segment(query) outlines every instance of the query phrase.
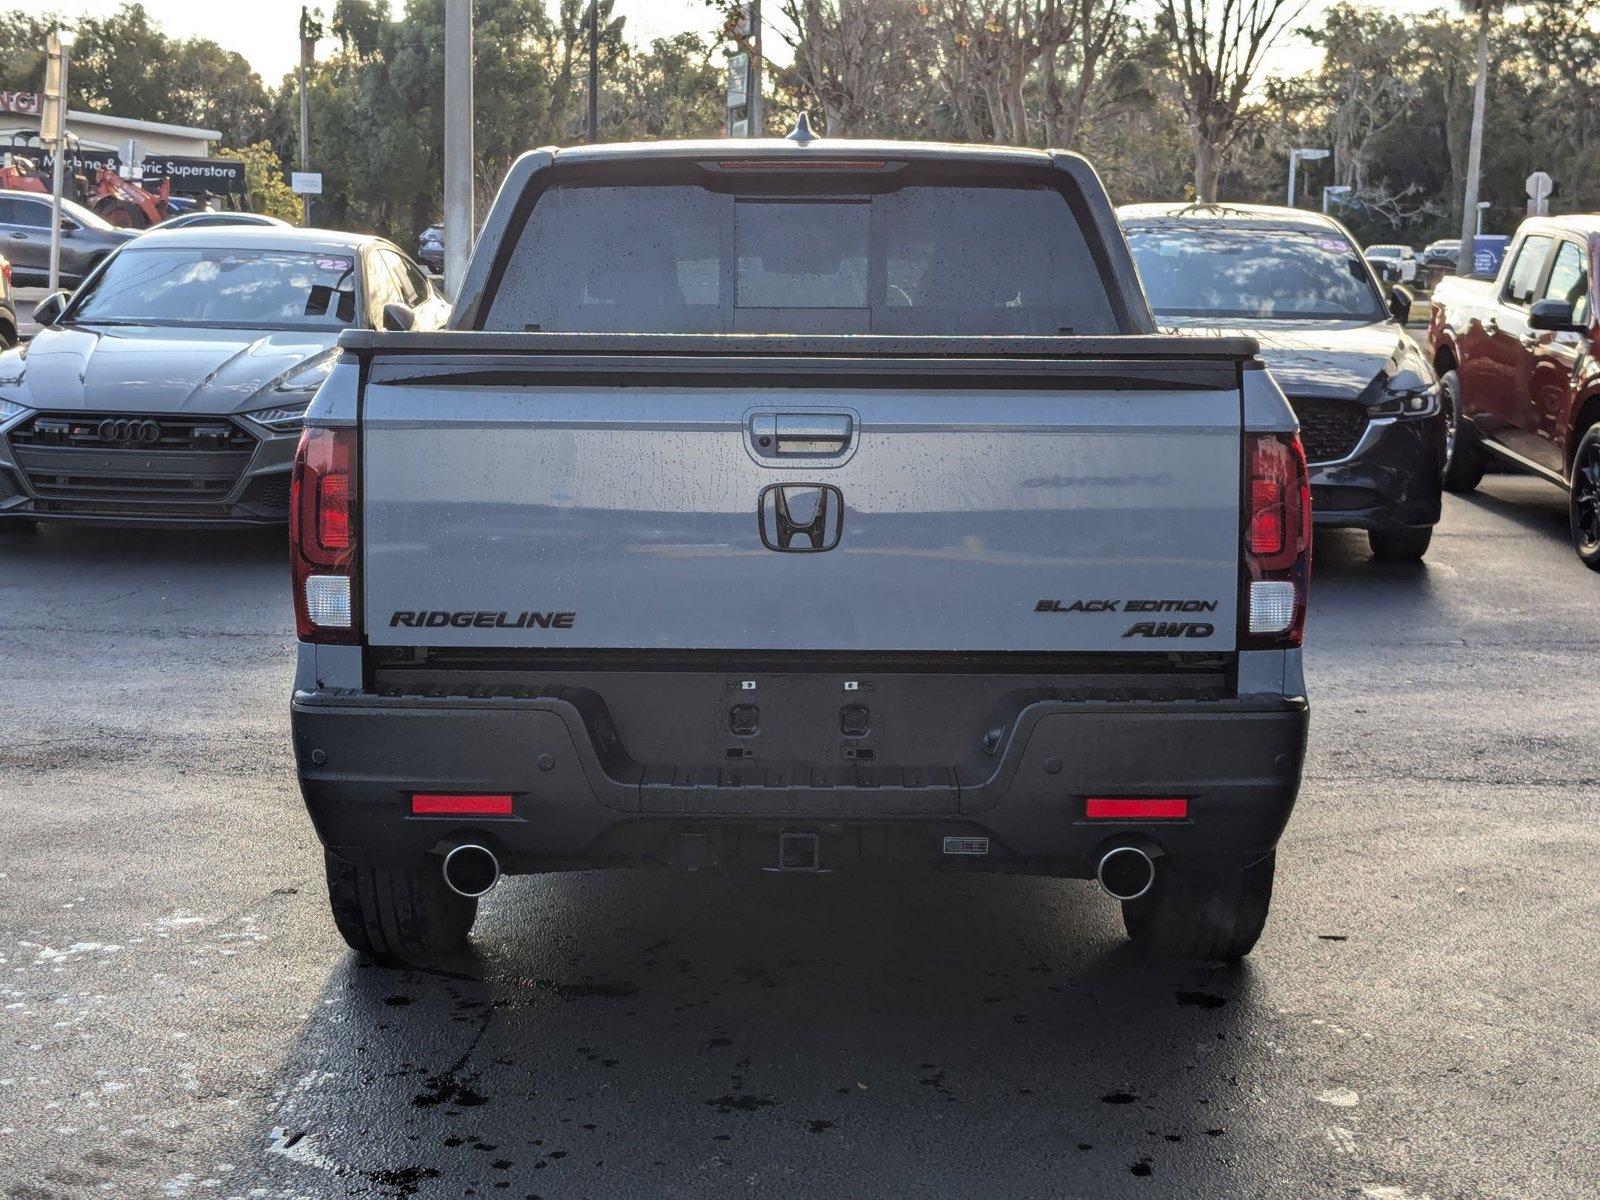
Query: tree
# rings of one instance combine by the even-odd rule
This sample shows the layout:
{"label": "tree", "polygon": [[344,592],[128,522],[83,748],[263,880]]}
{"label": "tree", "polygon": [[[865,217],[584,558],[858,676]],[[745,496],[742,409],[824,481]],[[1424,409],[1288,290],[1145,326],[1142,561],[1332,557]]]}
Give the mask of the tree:
{"label": "tree", "polygon": [[298,224],[302,218],[302,200],[289,188],[279,157],[270,142],[261,141],[236,149],[221,149],[218,156],[244,163],[247,191],[252,211],[264,213]]}
{"label": "tree", "polygon": [[919,0],[781,0],[780,11],[794,31],[783,33],[795,53],[790,75],[792,86],[819,105],[823,131],[832,136],[892,136],[914,124],[921,110],[929,48]]}
{"label": "tree", "polygon": [[1303,31],[1308,41],[1323,50],[1323,63],[1310,83],[1317,93],[1317,101],[1328,114],[1328,142],[1332,150],[1334,183],[1360,190],[1367,188],[1376,142],[1407,116],[1419,89],[1411,57],[1403,51],[1408,42],[1405,23],[1397,17],[1340,3],[1325,12],[1322,25]]}
{"label": "tree", "polygon": [[1217,200],[1217,183],[1224,159],[1248,122],[1247,100],[1267,52],[1283,32],[1302,12],[1307,0],[1220,0],[1220,8],[1213,9],[1212,0],[1159,0],[1158,22],[1173,41],[1174,67],[1180,86],[1183,110],[1191,131],[1194,160],[1194,184],[1197,200],[1208,203]]}

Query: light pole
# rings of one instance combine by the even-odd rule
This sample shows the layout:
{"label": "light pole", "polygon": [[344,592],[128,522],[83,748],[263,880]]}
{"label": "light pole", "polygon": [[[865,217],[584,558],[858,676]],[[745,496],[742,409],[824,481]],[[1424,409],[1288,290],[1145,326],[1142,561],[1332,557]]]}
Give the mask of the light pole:
{"label": "light pole", "polygon": [[1321,148],[1292,148],[1289,155],[1287,198],[1287,206],[1295,207],[1297,165],[1300,160],[1311,161],[1327,158],[1330,154],[1330,150]]}
{"label": "light pole", "polygon": [[475,231],[474,188],[473,0],[447,0],[445,17],[444,238],[446,291],[453,300],[459,291],[470,254]]}
{"label": "light pole", "polygon": [[46,94],[51,128],[47,130],[53,145],[52,180],[52,220],[48,272],[48,288],[53,292],[60,287],[60,264],[61,212],[65,156],[67,152],[68,70],[69,51],[75,42],[75,33],[63,28],[52,32],[47,39],[47,67]]}

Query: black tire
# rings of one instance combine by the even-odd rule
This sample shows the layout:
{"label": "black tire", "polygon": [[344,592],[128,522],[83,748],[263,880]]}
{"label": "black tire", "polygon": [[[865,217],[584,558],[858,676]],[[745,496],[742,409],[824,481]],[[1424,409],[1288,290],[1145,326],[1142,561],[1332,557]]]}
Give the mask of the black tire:
{"label": "black tire", "polygon": [[1580,440],[1574,455],[1569,506],[1570,527],[1574,548],[1580,560],[1590,569],[1600,571],[1600,422],[1589,427]]}
{"label": "black tire", "polygon": [[1444,408],[1446,446],[1441,481],[1444,490],[1454,493],[1470,493],[1480,484],[1486,468],[1483,450],[1473,440],[1473,433],[1461,416],[1461,386],[1458,373],[1452,369],[1441,376],[1441,402]]}
{"label": "black tire", "polygon": [[1369,544],[1373,558],[1377,561],[1388,563],[1413,563],[1421,561],[1429,547],[1433,533],[1433,527],[1368,530]]}
{"label": "black tire", "polygon": [[356,866],[325,851],[325,857],[331,912],[340,934],[352,949],[378,962],[393,965],[423,965],[461,950],[473,925],[478,901],[457,895],[445,885],[438,871],[422,866],[405,869],[376,866]]}
{"label": "black tire", "polygon": [[1275,852],[1247,867],[1188,864],[1169,858],[1158,858],[1154,883],[1143,897],[1122,903],[1124,922],[1129,937],[1137,944],[1159,955],[1209,961],[1231,961],[1244,957],[1254,947],[1264,927],[1270,905],[1275,867]]}

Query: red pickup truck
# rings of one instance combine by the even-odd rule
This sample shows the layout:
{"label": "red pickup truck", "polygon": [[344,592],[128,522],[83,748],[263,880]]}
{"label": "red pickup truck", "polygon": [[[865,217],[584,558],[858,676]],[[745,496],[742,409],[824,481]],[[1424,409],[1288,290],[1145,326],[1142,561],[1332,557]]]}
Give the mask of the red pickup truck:
{"label": "red pickup truck", "polygon": [[1600,261],[1600,214],[1529,219],[1519,228],[1495,279],[1449,277],[1433,292],[1428,337],[1429,354],[1441,381],[1447,424],[1447,452],[1444,487],[1463,493],[1476,487],[1490,458],[1556,483],[1569,491],[1572,542],[1582,562],[1600,571],[1600,367],[1595,357],[1600,331],[1593,288]]}

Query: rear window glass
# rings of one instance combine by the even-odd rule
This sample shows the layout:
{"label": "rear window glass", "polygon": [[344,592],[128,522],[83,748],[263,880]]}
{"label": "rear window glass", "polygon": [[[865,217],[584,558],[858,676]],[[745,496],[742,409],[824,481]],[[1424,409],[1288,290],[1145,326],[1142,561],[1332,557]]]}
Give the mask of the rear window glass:
{"label": "rear window glass", "polygon": [[483,325],[497,331],[683,333],[771,332],[965,335],[1117,332],[1104,285],[1064,195],[1047,187],[906,187],[891,193],[843,197],[738,196],[687,185],[616,186],[558,185],[543,193],[518,239]]}

